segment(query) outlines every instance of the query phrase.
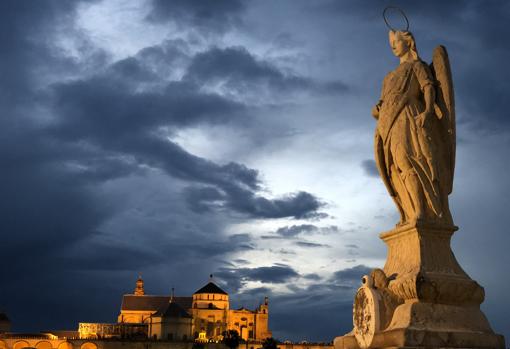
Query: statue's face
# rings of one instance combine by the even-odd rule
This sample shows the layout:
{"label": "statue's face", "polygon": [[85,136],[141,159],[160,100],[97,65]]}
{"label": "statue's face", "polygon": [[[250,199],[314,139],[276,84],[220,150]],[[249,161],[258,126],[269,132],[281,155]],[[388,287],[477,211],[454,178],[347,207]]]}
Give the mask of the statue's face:
{"label": "statue's face", "polygon": [[395,35],[390,35],[390,45],[392,49],[394,55],[398,57],[402,57],[404,55],[409,51],[409,47],[406,41],[399,35],[393,34]]}

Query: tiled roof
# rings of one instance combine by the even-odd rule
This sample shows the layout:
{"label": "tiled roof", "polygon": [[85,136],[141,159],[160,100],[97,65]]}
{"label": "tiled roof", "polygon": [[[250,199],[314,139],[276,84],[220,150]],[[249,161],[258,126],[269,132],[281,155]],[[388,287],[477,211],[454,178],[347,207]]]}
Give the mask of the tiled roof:
{"label": "tiled roof", "polygon": [[[170,300],[171,296],[160,296],[148,295],[138,296],[130,294],[128,295],[124,295],[122,301],[121,310],[126,311],[132,310],[133,311],[141,311],[145,310],[150,311],[157,311],[161,309],[165,309]],[[192,297],[173,297],[173,302],[177,303],[181,308],[186,309],[190,309],[192,306]]]}
{"label": "tiled roof", "polygon": [[180,305],[172,301],[172,302],[168,303],[167,307],[166,308],[162,308],[155,316],[161,316],[167,318],[191,318],[191,317],[187,311],[183,309]]}
{"label": "tiled roof", "polygon": [[215,284],[211,282],[209,282],[209,283],[194,293],[195,294],[221,294],[228,295],[227,293],[220,288]]}

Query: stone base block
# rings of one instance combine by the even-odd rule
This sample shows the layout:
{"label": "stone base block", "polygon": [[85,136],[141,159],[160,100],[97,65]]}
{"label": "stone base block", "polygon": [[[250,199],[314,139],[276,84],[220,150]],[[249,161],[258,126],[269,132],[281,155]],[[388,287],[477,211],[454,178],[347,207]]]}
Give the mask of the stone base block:
{"label": "stone base block", "polygon": [[[504,337],[493,332],[486,318],[478,306],[464,306],[437,304],[416,301],[403,304],[396,308],[390,325],[384,330],[375,333],[370,346],[371,349],[378,348],[477,348],[505,349]],[[335,338],[334,343],[335,349],[361,349],[353,333]]]}
{"label": "stone base block", "polygon": [[345,336],[337,337],[334,341],[335,349],[430,348],[454,348],[505,349],[504,337],[494,333],[480,306],[484,299],[484,289],[465,273],[458,263],[450,247],[451,236],[458,227],[415,224],[396,228],[380,235],[388,247],[388,254],[384,270],[377,269],[363,278],[363,284],[356,294],[353,309],[353,320],[354,330]]}
{"label": "stone base block", "polygon": [[[385,331],[375,334],[371,348],[383,349],[390,348],[425,348],[429,349],[434,348],[440,348],[444,349],[451,348],[461,348],[466,349],[470,348],[505,349],[505,342],[503,336],[495,334],[475,332],[431,331],[407,329],[392,330]],[[358,344],[353,334],[347,334],[347,335],[334,338],[334,349],[361,349]]]}

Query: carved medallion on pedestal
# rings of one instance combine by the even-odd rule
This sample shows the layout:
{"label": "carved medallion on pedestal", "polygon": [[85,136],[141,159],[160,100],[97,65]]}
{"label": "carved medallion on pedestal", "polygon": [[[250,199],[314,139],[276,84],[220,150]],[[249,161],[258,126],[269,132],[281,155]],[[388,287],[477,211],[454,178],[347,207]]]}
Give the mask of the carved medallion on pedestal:
{"label": "carved medallion on pedestal", "polygon": [[379,303],[381,298],[377,291],[373,287],[373,286],[370,276],[363,276],[363,286],[359,288],[355,296],[353,308],[353,321],[354,329],[353,331],[360,348],[364,349],[369,348],[372,343],[375,334],[380,328]]}

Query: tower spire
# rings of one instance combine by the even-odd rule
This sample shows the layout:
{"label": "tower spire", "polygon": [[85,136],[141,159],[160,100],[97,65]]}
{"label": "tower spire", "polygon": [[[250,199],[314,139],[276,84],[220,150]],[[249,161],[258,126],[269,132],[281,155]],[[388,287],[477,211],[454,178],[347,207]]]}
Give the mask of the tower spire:
{"label": "tower spire", "polygon": [[134,294],[138,296],[142,296],[145,295],[144,286],[144,282],[141,275],[140,273],[136,282],[136,287],[134,291]]}

